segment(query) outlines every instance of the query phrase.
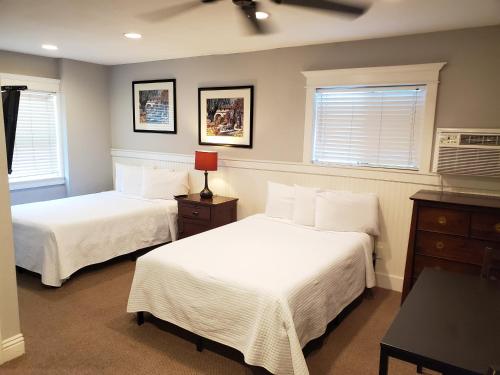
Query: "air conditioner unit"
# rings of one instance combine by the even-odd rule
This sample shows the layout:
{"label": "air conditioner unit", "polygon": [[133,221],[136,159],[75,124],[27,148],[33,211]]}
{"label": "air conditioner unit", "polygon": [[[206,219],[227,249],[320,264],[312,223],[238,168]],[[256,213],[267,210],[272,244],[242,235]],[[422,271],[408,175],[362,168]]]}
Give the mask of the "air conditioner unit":
{"label": "air conditioner unit", "polygon": [[440,174],[493,177],[500,177],[500,129],[458,129],[438,128],[436,135],[433,165],[433,171]]}

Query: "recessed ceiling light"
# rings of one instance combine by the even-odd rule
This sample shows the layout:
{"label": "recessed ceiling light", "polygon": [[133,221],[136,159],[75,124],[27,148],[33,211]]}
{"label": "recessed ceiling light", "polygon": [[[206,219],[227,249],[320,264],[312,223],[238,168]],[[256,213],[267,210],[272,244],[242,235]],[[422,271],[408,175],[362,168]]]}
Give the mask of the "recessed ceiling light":
{"label": "recessed ceiling light", "polygon": [[141,39],[142,37],[142,35],[138,33],[135,33],[131,32],[129,33],[125,33],[124,36],[129,39]]}
{"label": "recessed ceiling light", "polygon": [[255,15],[257,19],[262,20],[267,19],[269,16],[269,14],[265,12],[260,11],[256,11],[258,12],[255,12]]}
{"label": "recessed ceiling light", "polygon": [[44,44],[41,46],[43,49],[50,50],[58,50],[58,47],[55,45],[48,44]]}

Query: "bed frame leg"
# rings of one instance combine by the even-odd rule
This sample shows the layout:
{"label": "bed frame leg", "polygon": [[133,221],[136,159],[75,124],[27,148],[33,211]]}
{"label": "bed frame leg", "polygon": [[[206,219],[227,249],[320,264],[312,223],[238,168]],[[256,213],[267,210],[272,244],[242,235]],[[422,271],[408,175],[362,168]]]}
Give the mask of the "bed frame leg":
{"label": "bed frame leg", "polygon": [[374,295],[373,288],[365,288],[365,297],[368,299],[373,299],[374,297]]}
{"label": "bed frame leg", "polygon": [[202,352],[204,348],[204,341],[202,337],[200,336],[199,335],[196,341],[196,348],[198,352]]}
{"label": "bed frame leg", "polygon": [[140,311],[138,312],[137,313],[137,323],[140,327],[140,325],[144,324],[144,312]]}

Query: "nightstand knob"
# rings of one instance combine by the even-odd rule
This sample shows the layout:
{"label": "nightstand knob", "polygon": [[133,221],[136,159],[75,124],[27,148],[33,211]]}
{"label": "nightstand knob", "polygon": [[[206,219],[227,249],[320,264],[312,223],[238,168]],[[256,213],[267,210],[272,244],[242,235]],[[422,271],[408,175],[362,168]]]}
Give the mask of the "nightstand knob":
{"label": "nightstand knob", "polygon": [[438,217],[438,223],[442,225],[445,225],[447,222],[447,220],[445,216],[442,216]]}
{"label": "nightstand knob", "polygon": [[494,227],[496,232],[499,233],[500,233],[500,223],[496,223]]}
{"label": "nightstand knob", "polygon": [[198,211],[194,211],[192,212],[193,216],[198,216],[199,214],[199,212]]}
{"label": "nightstand knob", "polygon": [[437,241],[436,244],[436,248],[439,249],[439,250],[444,248],[444,243],[441,241]]}

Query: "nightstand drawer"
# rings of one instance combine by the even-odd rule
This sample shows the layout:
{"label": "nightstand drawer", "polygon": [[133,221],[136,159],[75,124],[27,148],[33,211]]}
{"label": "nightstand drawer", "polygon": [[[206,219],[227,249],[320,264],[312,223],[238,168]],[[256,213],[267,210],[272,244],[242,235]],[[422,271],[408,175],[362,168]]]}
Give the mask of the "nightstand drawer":
{"label": "nightstand drawer", "polygon": [[210,229],[210,225],[205,222],[196,220],[184,219],[179,229],[179,232],[180,238],[183,238],[191,236],[196,234],[201,233]]}
{"label": "nightstand drawer", "polygon": [[468,212],[451,209],[427,207],[421,207],[419,211],[417,229],[449,234],[453,234],[463,236],[468,236],[469,228],[469,221],[470,217]]}
{"label": "nightstand drawer", "polygon": [[500,214],[473,213],[471,220],[471,237],[477,238],[496,241],[500,241]]}
{"label": "nightstand drawer", "polygon": [[488,245],[488,243],[481,241],[468,239],[466,238],[430,232],[418,231],[416,242],[416,253],[450,260],[479,265],[482,265],[485,249]]}
{"label": "nightstand drawer", "polygon": [[211,207],[183,203],[179,205],[179,213],[182,217],[201,220],[205,220],[209,221],[210,219]]}

